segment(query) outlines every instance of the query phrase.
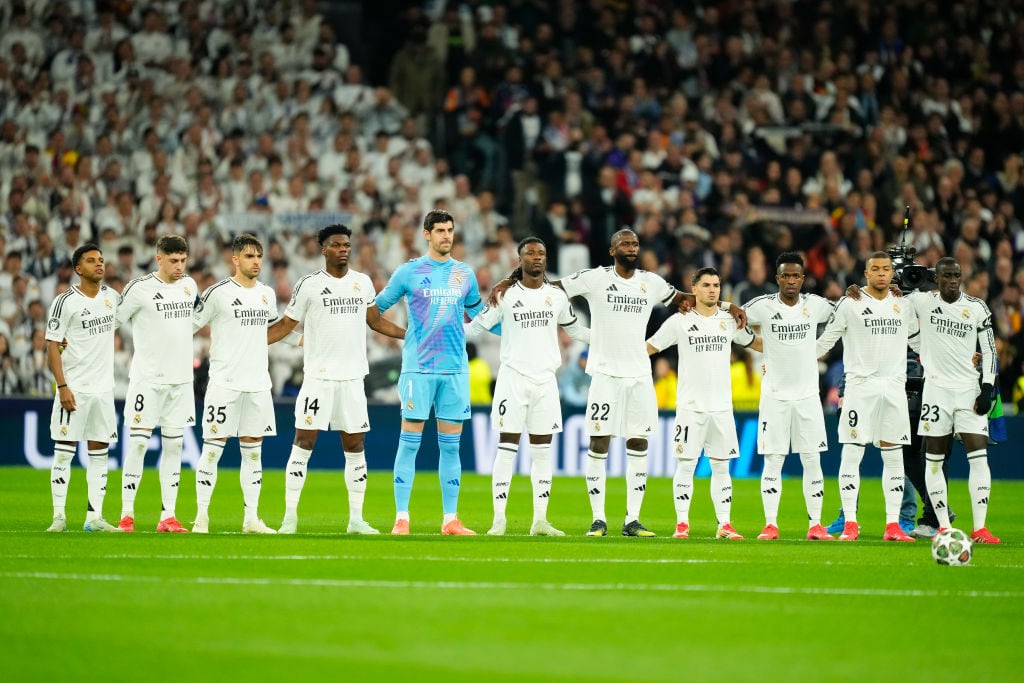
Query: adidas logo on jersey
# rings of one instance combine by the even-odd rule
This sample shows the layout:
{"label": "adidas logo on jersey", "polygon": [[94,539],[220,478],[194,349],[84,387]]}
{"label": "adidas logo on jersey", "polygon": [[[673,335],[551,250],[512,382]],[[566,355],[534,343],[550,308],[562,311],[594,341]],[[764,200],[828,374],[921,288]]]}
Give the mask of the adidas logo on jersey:
{"label": "adidas logo on jersey", "polygon": [[870,308],[866,307],[862,312],[862,315],[869,315],[873,314],[873,313]]}
{"label": "adidas logo on jersey", "polygon": [[369,427],[368,423],[366,422],[364,422],[361,428],[364,429],[368,429]]}
{"label": "adidas logo on jersey", "polygon": [[554,424],[553,424],[551,429],[554,430],[555,430],[559,429],[559,425],[556,423]]}
{"label": "adidas logo on jersey", "polygon": [[771,319],[774,320],[782,320],[782,318],[781,314],[777,312]]}
{"label": "adidas logo on jersey", "polygon": [[611,284],[606,290],[607,291],[618,291],[616,286],[615,284]]}
{"label": "adidas logo on jersey", "polygon": [[827,448],[827,444],[824,441],[819,444],[819,448]]}
{"label": "adidas logo on jersey", "polygon": [[937,307],[931,311],[933,312],[931,313],[942,314],[943,312],[941,308],[941,307]]}
{"label": "adidas logo on jersey", "polygon": [[699,327],[695,324],[694,324],[686,331],[691,332],[699,332]]}
{"label": "adidas logo on jersey", "polygon": [[430,286],[430,280],[428,276],[427,278],[425,278],[419,283],[419,287],[424,288],[426,288]]}
{"label": "adidas logo on jersey", "polygon": [[268,425],[265,430],[265,433],[272,433],[273,431],[273,427]]}
{"label": "adidas logo on jersey", "polygon": [[230,304],[233,306],[242,306],[243,304],[238,297]]}
{"label": "adidas logo on jersey", "polygon": [[153,299],[154,301],[159,300],[163,300],[164,298],[161,293],[156,293],[153,297]]}
{"label": "adidas logo on jersey", "polygon": [[332,293],[330,289],[327,287],[325,287],[320,294],[323,295],[328,295]]}
{"label": "adidas logo on jersey", "polygon": [[518,300],[512,307],[513,308],[519,308],[524,307],[524,304],[522,300]]}
{"label": "adidas logo on jersey", "polygon": [[90,311],[87,309],[83,309],[82,311],[82,315],[91,315]]}

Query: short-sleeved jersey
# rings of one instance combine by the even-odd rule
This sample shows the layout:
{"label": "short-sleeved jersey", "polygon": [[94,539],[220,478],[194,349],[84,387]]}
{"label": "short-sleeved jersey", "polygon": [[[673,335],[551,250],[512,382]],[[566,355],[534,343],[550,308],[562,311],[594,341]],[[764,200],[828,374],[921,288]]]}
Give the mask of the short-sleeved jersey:
{"label": "short-sleeved jersey", "polygon": [[77,286],[73,286],[55,298],[50,307],[45,338],[49,341],[60,342],[67,338],[67,346],[61,357],[65,380],[73,392],[90,393],[101,393],[111,391],[114,385],[114,335],[118,298],[118,292],[102,284],[95,297],[88,297]]}
{"label": "short-sleeved jersey", "polygon": [[507,290],[500,302],[495,307],[485,306],[474,323],[489,329],[501,322],[500,360],[503,367],[508,366],[523,375],[539,382],[551,380],[562,362],[558,338],[558,325],[572,325],[577,320],[565,292],[547,283],[536,289],[524,287],[520,281]]}
{"label": "short-sleeved jersey", "polygon": [[661,277],[648,271],[636,270],[631,278],[626,279],[619,276],[613,266],[583,270],[561,280],[561,285],[569,296],[583,296],[589,304],[591,315],[591,343],[586,370],[588,374],[602,374],[615,377],[638,377],[650,374],[650,363],[646,353],[645,337],[650,314],[657,303],[670,304],[677,291]]}
{"label": "short-sleeved jersey", "polygon": [[676,313],[669,317],[647,343],[660,351],[673,344],[677,345],[679,353],[679,377],[677,389],[677,408],[700,412],[732,410],[732,398],[730,364],[732,342],[748,347],[754,340],[754,334],[747,328],[740,330],[732,315],[716,309],[714,315],[706,316],[696,312],[684,314]]}
{"label": "short-sleeved jersey", "polygon": [[791,306],[782,301],[778,293],[756,297],[744,305],[749,325],[759,326],[763,341],[765,374],[762,380],[762,393],[767,397],[783,400],[796,400],[818,395],[819,375],[815,351],[818,326],[828,321],[834,309],[833,305],[822,297],[812,294],[800,294],[796,303]]}
{"label": "short-sleeved jersey", "polygon": [[995,384],[996,370],[996,358],[990,311],[984,301],[962,293],[954,303],[946,303],[937,291],[910,293],[904,297],[913,307],[918,317],[921,341],[920,354],[927,384],[952,389],[964,389],[978,386],[978,373],[973,363],[973,356],[977,349],[982,353],[982,382]]}
{"label": "short-sleeved jersey", "polygon": [[120,327],[130,322],[134,348],[134,352],[130,368],[130,377],[133,382],[163,385],[192,383],[193,379],[193,313],[199,299],[197,285],[191,277],[186,276],[172,282],[163,282],[154,272],[130,281],[122,292],[117,311],[117,322]]}
{"label": "short-sleeved jersey", "polygon": [[815,358],[825,354],[841,337],[844,343],[843,358],[846,384],[857,383],[872,379],[892,379],[904,384],[906,377],[906,351],[909,339],[918,333],[917,319],[912,305],[889,292],[881,301],[865,293],[858,301],[845,296],[840,299],[825,330],[816,343]]}
{"label": "short-sleeved jersey", "polygon": [[362,379],[368,372],[366,337],[366,310],[375,305],[375,292],[370,278],[364,274],[350,270],[341,278],[336,278],[322,269],[302,278],[296,285],[284,315],[303,324],[304,377],[312,379],[341,380]]}
{"label": "short-sleeved jersey", "polygon": [[396,270],[387,285],[376,298],[378,308],[383,313],[405,295],[409,310],[408,325],[403,347],[402,372],[437,374],[456,374],[468,372],[468,359],[465,346],[464,315],[474,316],[483,308],[475,275],[467,265],[454,259],[435,261],[427,255],[405,263]]}
{"label": "short-sleeved jersey", "polygon": [[227,278],[205,290],[194,312],[194,326],[196,330],[208,324],[211,328],[210,369],[210,384],[245,392],[268,391],[272,385],[268,367],[267,327],[278,318],[273,289],[258,282],[252,287],[244,287],[231,278]]}

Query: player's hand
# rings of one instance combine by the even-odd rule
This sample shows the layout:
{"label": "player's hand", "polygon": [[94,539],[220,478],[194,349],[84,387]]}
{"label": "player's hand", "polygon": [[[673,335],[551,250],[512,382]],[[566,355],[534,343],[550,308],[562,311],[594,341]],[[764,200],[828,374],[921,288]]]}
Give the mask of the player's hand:
{"label": "player's hand", "polygon": [[902,297],[903,293],[902,289],[895,283],[890,283],[889,290],[892,295],[896,297]]}
{"label": "player's hand", "polygon": [[690,296],[682,296],[679,301],[677,307],[678,313],[685,314],[689,312],[693,309],[695,302],[695,297],[691,300]]}
{"label": "player's hand", "polygon": [[66,385],[57,390],[61,407],[68,412],[72,412],[77,408],[75,396],[69,387]]}
{"label": "player's hand", "polygon": [[745,310],[735,304],[731,303],[730,302],[729,313],[736,321],[738,329],[745,329],[747,324],[747,316]]}
{"label": "player's hand", "polygon": [[858,284],[852,284],[845,290],[845,296],[846,296],[855,301],[859,301],[861,296],[861,290]]}
{"label": "player's hand", "polygon": [[972,357],[972,365],[976,368],[980,367],[980,362],[982,358],[982,354],[979,352],[975,352]]}
{"label": "player's hand", "polygon": [[993,384],[982,384],[980,393],[976,400],[974,408],[976,414],[981,415],[987,415],[990,411],[993,400]]}
{"label": "player's hand", "polygon": [[494,284],[488,297],[487,303],[491,306],[496,306],[506,291],[513,283],[512,279],[506,278]]}

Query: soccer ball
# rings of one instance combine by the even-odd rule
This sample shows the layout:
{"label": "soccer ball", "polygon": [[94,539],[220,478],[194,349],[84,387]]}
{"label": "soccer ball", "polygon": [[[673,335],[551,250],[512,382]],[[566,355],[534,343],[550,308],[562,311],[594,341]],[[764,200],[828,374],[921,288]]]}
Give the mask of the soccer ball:
{"label": "soccer ball", "polygon": [[932,540],[931,549],[932,555],[936,562],[942,565],[957,566],[964,566],[970,563],[972,555],[972,542],[967,534],[960,529],[950,528],[938,532]]}

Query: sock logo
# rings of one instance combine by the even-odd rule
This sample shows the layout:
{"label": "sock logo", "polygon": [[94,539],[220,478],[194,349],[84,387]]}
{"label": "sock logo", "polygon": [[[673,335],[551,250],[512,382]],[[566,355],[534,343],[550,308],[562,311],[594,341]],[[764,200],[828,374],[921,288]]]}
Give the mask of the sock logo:
{"label": "sock logo", "polygon": [[590,495],[599,495],[601,492],[601,490],[597,488],[593,488],[588,491],[589,496]]}
{"label": "sock logo", "polygon": [[398,484],[403,484],[405,483],[403,479],[401,477],[397,476],[396,476],[393,483]]}
{"label": "sock logo", "polygon": [[56,477],[58,478],[52,480],[51,483],[56,484],[65,484],[67,483],[64,477]]}
{"label": "sock logo", "polygon": [[496,500],[503,500],[507,499],[507,494],[504,492],[502,492],[496,496],[495,497]]}
{"label": "sock logo", "polygon": [[779,493],[778,489],[772,488],[767,488],[769,489],[764,489],[763,488],[762,493],[768,495],[773,495]]}
{"label": "sock logo", "polygon": [[446,481],[445,483],[450,486],[459,487],[460,485],[460,480],[456,478],[457,479],[451,479]]}
{"label": "sock logo", "polygon": [[123,490],[136,490],[137,488],[136,484],[133,482],[129,482],[131,483],[128,483],[123,486]]}

